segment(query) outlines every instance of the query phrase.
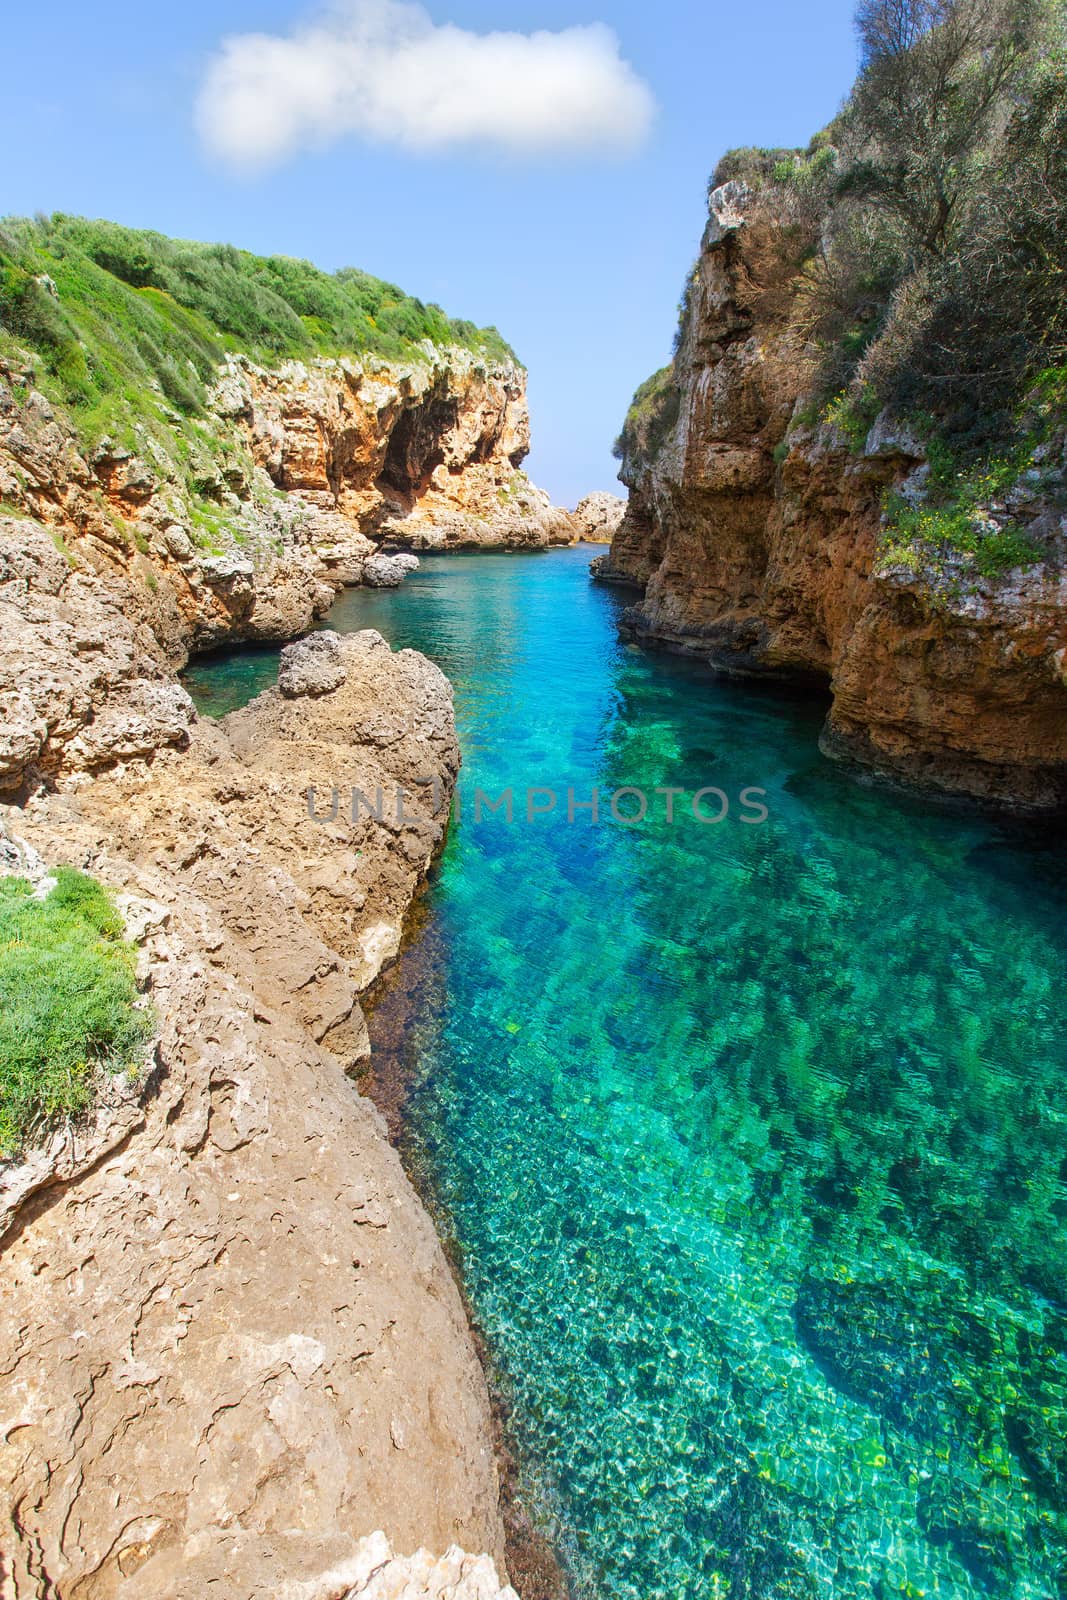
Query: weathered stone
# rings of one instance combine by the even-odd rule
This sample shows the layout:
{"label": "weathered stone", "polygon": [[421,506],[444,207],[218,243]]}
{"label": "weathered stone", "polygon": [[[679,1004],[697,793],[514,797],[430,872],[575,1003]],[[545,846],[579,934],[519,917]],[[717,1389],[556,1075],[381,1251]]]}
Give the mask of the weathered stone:
{"label": "weathered stone", "polygon": [[[459,758],[448,683],[433,664],[370,633],[305,646],[346,669],[331,695],[294,700],[273,689],[223,724],[193,723],[189,750],[157,747],[150,766],[132,759],[85,778],[87,729],[64,747],[58,789],[6,811],[12,871],[41,859],[85,866],[117,891],[160,1024],[154,1064],[141,1079],[108,1079],[96,1113],[0,1171],[0,1236],[6,1297],[0,1355],[8,1404],[0,1454],[9,1532],[4,1548],[5,1594],[77,1593],[87,1600],[163,1600],[179,1593],[288,1596],[401,1593],[508,1599],[490,1562],[450,1546],[503,1555],[488,1398],[459,1297],[440,1246],[373,1109],[348,1079],[369,1049],[358,997],[398,948],[406,911],[443,835]],[[373,796],[380,786],[388,808],[403,789],[406,826],[351,809],[352,788]]]}
{"label": "weathered stone", "polygon": [[327,359],[263,369],[243,355],[227,359],[212,395],[213,422],[229,463],[197,488],[217,501],[210,533],[212,553],[197,548],[189,534],[195,509],[183,484],[184,467],[153,452],[151,466],[109,439],[86,456],[69,418],[45,400],[24,368],[0,358],[0,497],[53,528],[70,555],[54,549],[55,586],[65,582],[59,566],[73,564],[124,587],[127,615],[149,627],[168,665],[181,666],[191,652],[242,639],[287,640],[307,631],[345,584],[362,582],[365,564],[385,542],[409,549],[538,548],[574,541],[577,527],[517,468],[530,447],[524,371],[508,359],[488,366],[468,351],[428,349],[423,360],[402,366]]}
{"label": "weathered stone", "polygon": [[[834,698],[822,744],[827,755],[920,789],[961,794],[1008,809],[1043,812],[1067,807],[1067,701],[1056,655],[1067,642],[1067,543],[1058,527],[1054,499],[1064,488],[1060,446],[1020,488],[1019,505],[1047,553],[1025,571],[985,578],[963,558],[926,571],[920,558],[896,564],[882,550],[884,495],[890,488],[919,505],[930,475],[920,439],[884,414],[877,418],[859,455],[837,427],[805,425],[814,377],[801,254],[771,203],[733,181],[711,195],[711,220],[688,292],[688,311],[672,373],[672,399],[657,437],[632,437],[621,475],[631,490],[627,512],[596,577],[637,587],[643,598],[624,616],[623,629],[638,641],[694,654],[722,672],[829,686]],[[988,529],[998,531],[1004,512],[989,508]]]}
{"label": "weathered stone", "polygon": [[310,636],[285,647],[281,653],[278,686],[283,695],[290,698],[331,694],[345,682],[347,671],[341,648],[341,640],[336,633],[324,631]]}
{"label": "weathered stone", "polygon": [[418,569],[419,562],[417,557],[409,553],[387,554],[378,554],[366,561],[363,568],[363,582],[368,586],[377,588],[386,587],[398,587],[408,574]]}
{"label": "weathered stone", "polygon": [[577,527],[579,536],[583,541],[597,543],[610,543],[618,530],[626,510],[626,500],[605,492],[597,492],[581,500],[572,515]]}

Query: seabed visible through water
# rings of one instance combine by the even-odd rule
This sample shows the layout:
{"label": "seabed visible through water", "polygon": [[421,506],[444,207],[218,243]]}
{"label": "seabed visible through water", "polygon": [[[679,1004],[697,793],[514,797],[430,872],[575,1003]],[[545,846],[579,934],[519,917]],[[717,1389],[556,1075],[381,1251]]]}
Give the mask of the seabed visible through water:
{"label": "seabed visible through water", "polygon": [[[587,581],[587,549],[533,556],[429,557],[399,591],[350,590],[328,619],[340,632],[369,627],[436,660],[455,685],[466,795],[545,785],[589,798],[592,788],[765,790],[767,821],[745,826],[736,808],[716,827],[654,809],[637,828],[578,814],[459,817],[425,904],[423,963],[407,1025],[389,1044],[403,1064],[402,1146],[453,1239],[469,1297],[508,1395],[526,1502],[537,1505],[573,1573],[575,1594],[605,1600],[887,1600],[893,1596],[1054,1600],[1067,1593],[1067,866],[1056,842],[859,787],[817,754],[823,707],[717,681],[693,664],[643,655],[617,639],[618,597]],[[276,652],[242,651],[200,662],[186,678],[202,709],[219,716],[275,680]]]}

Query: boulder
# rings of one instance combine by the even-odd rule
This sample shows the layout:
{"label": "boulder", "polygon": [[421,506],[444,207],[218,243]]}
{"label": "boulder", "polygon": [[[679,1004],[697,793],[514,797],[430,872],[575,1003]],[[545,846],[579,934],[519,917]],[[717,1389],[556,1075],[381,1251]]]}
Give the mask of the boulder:
{"label": "boulder", "polygon": [[418,558],[412,554],[402,553],[391,555],[379,553],[365,562],[363,569],[363,580],[366,585],[377,588],[384,587],[398,587],[409,573],[415,571],[419,566]]}
{"label": "boulder", "polygon": [[610,543],[621,523],[626,510],[626,500],[606,492],[595,492],[580,501],[573,514],[573,521],[577,524],[578,536],[583,542]]}
{"label": "boulder", "polygon": [[288,699],[305,696],[318,697],[333,693],[345,683],[347,675],[340,636],[331,631],[316,633],[285,647],[281,653],[278,684],[282,694]]}

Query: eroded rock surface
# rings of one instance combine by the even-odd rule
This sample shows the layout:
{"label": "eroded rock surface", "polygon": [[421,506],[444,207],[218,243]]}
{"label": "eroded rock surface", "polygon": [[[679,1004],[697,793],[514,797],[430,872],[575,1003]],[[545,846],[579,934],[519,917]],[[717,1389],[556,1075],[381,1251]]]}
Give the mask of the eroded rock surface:
{"label": "eroded rock surface", "polygon": [[626,501],[617,496],[604,492],[596,492],[581,500],[572,515],[577,526],[580,539],[587,542],[609,544],[617,532],[626,510]]}
{"label": "eroded rock surface", "polygon": [[[169,666],[182,666],[190,652],[241,639],[286,640],[305,632],[329,607],[339,588],[396,568],[381,565],[380,551],[466,548],[525,549],[575,541],[576,526],[520,469],[530,447],[525,371],[509,360],[488,366],[466,350],[426,348],[425,361],[391,368],[378,360],[321,359],[267,370],[243,356],[231,356],[220,371],[205,425],[213,450],[193,478],[133,416],[129,420],[138,448],[106,438],[90,450],[78,438],[71,418],[39,392],[34,362],[0,361],[0,501],[49,528],[75,570],[126,581],[125,613],[132,625],[146,625]],[[10,719],[23,745],[35,737],[20,708],[10,707]]]}
{"label": "eroded rock surface", "polygon": [[801,295],[804,239],[766,202],[736,180],[714,191],[675,362],[644,395],[628,430],[622,476],[631,491],[626,515],[595,575],[642,592],[625,625],[636,640],[697,655],[724,673],[818,683],[834,695],[822,747],[836,758],[924,791],[953,793],[1016,810],[1042,812],[1067,808],[1067,521],[1055,505],[1067,482],[1067,441],[1059,441],[1006,507],[1043,554],[1025,569],[985,578],[965,563],[934,571],[921,562],[895,563],[883,551],[882,516],[886,489],[919,496],[926,469],[918,440],[882,416],[859,448],[832,425],[810,421],[806,407],[815,367]]}
{"label": "eroded rock surface", "polygon": [[188,696],[166,671],[164,653],[147,625],[128,613],[126,584],[101,580],[91,571],[78,569],[38,524],[0,516],[0,795],[18,788],[31,771],[40,776],[54,775],[66,764],[90,770],[187,742],[194,712]]}
{"label": "eroded rock surface", "polygon": [[[95,1115],[0,1170],[0,1469],[5,1511],[0,1546],[4,1596],[147,1600],[362,1594],[497,1596],[504,1552],[488,1396],[458,1293],[439,1243],[373,1108],[352,1083],[369,1051],[360,996],[399,948],[405,916],[443,836],[459,759],[448,681],[414,651],[392,652],[378,634],[313,636],[287,655],[286,681],[222,725],[200,720],[183,699],[179,729],[158,721],[151,753],[130,730],[138,715],[150,721],[151,690],[173,694],[159,642],[122,611],[123,580],[73,568],[42,531],[5,525],[0,680],[24,694],[32,737],[18,760],[19,804],[0,806],[0,870],[47,873],[48,864],[73,863],[111,886],[141,947],[140,970],[161,1025],[153,1059],[141,1080],[109,1079]],[[36,640],[35,670],[19,668]],[[434,1551],[402,1562],[391,1552]]]}
{"label": "eroded rock surface", "polygon": [[[487,1556],[471,1557],[455,1545],[439,1558],[422,1549],[410,1557],[398,1556],[380,1532],[361,1542],[358,1556],[312,1586],[298,1585],[284,1590],[278,1600],[518,1600],[511,1586],[502,1586],[493,1563]],[[337,1584],[352,1584],[342,1592]]]}
{"label": "eroded rock surface", "polygon": [[363,582],[370,587],[398,587],[409,574],[419,568],[418,558],[408,553],[389,554],[381,553],[371,558],[364,564],[363,575]]}

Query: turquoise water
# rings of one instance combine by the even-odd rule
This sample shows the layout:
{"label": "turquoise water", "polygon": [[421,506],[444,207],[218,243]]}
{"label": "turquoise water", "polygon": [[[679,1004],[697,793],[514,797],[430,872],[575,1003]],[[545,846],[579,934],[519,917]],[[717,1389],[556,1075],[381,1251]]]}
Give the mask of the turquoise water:
{"label": "turquoise water", "polygon": [[[370,626],[435,658],[455,683],[466,798],[431,893],[433,976],[408,1035],[407,1153],[425,1172],[458,1246],[466,1287],[510,1397],[528,1490],[564,1551],[579,1595],[618,1600],[943,1596],[1052,1597],[1067,1594],[1067,1038],[1067,870],[1057,845],[857,787],[816,754],[822,708],[714,681],[693,666],[638,654],[617,641],[615,595],[587,583],[587,551],[537,557],[429,558],[399,592],[351,591],[330,618],[341,629]],[[593,785],[722,789],[732,808],[720,826],[700,826],[680,799],[670,826],[659,798],[639,828],[564,815],[568,785],[585,801]],[[189,682],[219,710],[273,679],[273,657],[248,653],[203,664]],[[474,786],[516,790],[517,817],[473,816]],[[526,823],[520,799],[531,784],[557,788],[564,813]],[[766,790],[767,822],[745,824],[736,797],[749,785]]]}

